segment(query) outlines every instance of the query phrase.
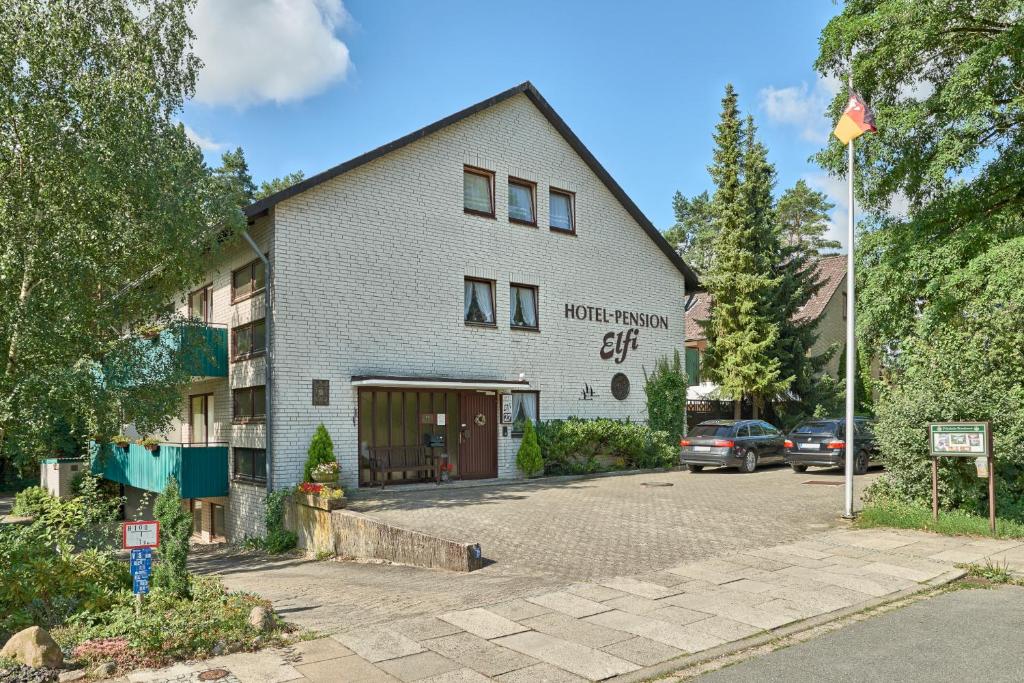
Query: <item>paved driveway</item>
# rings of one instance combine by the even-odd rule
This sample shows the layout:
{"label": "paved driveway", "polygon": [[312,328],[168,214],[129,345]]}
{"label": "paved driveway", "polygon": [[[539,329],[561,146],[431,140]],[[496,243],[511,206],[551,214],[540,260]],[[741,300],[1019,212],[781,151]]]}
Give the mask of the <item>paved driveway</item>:
{"label": "paved driveway", "polygon": [[[512,486],[465,488],[438,488],[410,493],[392,489],[357,498],[351,508],[402,526],[458,540],[480,543],[485,558],[494,562],[482,572],[493,575],[530,573],[570,580],[588,580],[654,571],[685,562],[718,556],[733,551],[787,542],[830,527],[843,509],[842,477],[838,470],[818,470],[800,474],[778,467],[747,474],[731,471],[677,472],[623,475]],[[858,495],[876,473],[854,479]]]}
{"label": "paved driveway", "polygon": [[[684,563],[797,540],[835,524],[842,504],[841,476],[835,470],[798,475],[783,467],[746,474],[726,472],[635,474],[567,481],[471,488],[444,487],[414,492],[394,489],[355,501],[354,508],[414,529],[480,542],[489,564],[477,572],[458,574],[402,566],[293,559],[280,560],[226,551],[213,551],[192,557],[194,570],[222,574],[230,588],[254,591],[271,600],[284,617],[303,626],[331,633],[366,625],[494,603],[577,582],[621,576],[648,575]],[[857,478],[858,494],[877,474]]]}

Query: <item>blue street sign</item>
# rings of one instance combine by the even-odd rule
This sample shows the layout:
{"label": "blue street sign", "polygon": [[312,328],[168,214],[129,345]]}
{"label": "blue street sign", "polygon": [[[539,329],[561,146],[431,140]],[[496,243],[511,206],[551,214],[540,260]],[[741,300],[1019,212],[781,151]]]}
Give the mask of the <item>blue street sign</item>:
{"label": "blue street sign", "polygon": [[130,550],[130,570],[133,577],[133,591],[137,594],[144,594],[149,592],[149,579],[152,567],[152,548],[139,548]]}

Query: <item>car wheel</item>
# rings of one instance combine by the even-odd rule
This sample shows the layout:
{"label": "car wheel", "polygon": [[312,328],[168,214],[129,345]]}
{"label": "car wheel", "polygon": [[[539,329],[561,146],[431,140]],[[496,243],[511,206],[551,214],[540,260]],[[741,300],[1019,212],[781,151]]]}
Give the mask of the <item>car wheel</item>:
{"label": "car wheel", "polygon": [[744,454],[743,460],[738,469],[742,472],[747,473],[752,473],[757,469],[758,458],[756,452],[749,448]]}
{"label": "car wheel", "polygon": [[868,453],[864,451],[860,451],[857,456],[854,463],[854,473],[860,475],[867,473],[869,466],[869,457]]}
{"label": "car wheel", "polygon": [[792,470],[796,473],[803,473],[807,471],[808,467],[807,465],[795,464],[791,464]]}
{"label": "car wheel", "polygon": [[704,465],[691,464],[687,464],[688,471],[695,473],[701,472],[704,468]]}

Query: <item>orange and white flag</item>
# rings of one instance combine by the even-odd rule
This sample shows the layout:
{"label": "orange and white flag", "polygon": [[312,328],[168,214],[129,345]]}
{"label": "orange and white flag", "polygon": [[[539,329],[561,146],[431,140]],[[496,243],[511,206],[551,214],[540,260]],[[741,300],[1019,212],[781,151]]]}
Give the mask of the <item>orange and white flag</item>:
{"label": "orange and white flag", "polygon": [[848,103],[833,132],[833,133],[844,145],[866,132],[876,132],[873,114],[856,91],[850,91]]}

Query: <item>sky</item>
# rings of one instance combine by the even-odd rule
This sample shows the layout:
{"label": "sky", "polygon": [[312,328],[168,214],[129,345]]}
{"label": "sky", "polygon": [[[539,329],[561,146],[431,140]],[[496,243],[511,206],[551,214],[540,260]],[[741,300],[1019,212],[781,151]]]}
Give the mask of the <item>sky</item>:
{"label": "sky", "polygon": [[828,177],[808,159],[825,143],[832,127],[823,112],[839,84],[820,79],[812,68],[822,27],[841,7],[830,0],[789,0],[771,3],[733,0],[612,2],[604,0],[497,3],[444,0],[200,0],[189,20],[196,35],[195,51],[204,62],[194,99],[187,103],[180,120],[214,166],[224,150],[242,146],[256,182],[300,170],[311,176],[529,79],[655,225],[666,230],[674,221],[671,199],[676,189],[689,197],[711,187],[707,172],[724,86],[731,81],[737,90],[742,110],[753,115],[778,171],[778,193],[802,177],[835,202],[832,237],[845,242],[845,180]]}

